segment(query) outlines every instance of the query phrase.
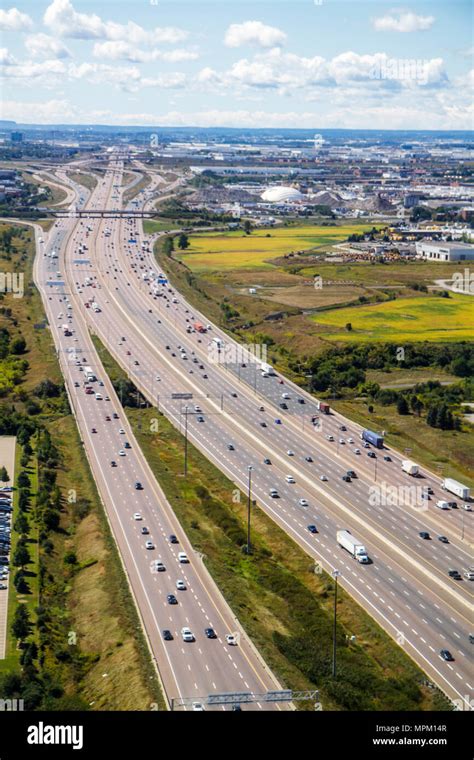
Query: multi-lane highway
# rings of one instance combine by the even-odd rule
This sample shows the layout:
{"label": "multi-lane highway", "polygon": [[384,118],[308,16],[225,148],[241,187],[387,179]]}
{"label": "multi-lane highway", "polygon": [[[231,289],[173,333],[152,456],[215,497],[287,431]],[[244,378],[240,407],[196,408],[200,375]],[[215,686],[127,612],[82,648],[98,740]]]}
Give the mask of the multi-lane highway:
{"label": "multi-lane highway", "polygon": [[[151,286],[150,274],[159,272],[148,240],[136,220],[109,220],[77,223],[65,247],[65,274],[70,300],[79,322],[91,325],[143,393],[182,430],[185,415],[190,439],[235,482],[247,489],[249,465],[252,469],[252,492],[261,507],[325,569],[341,571],[341,583],[404,648],[450,697],[468,701],[473,682],[470,651],[472,599],[468,581],[456,582],[448,574],[449,568],[463,570],[471,564],[469,511],[453,510],[446,514],[432,507],[441,494],[438,479],[424,469],[418,482],[434,491],[430,501],[421,500],[411,507],[405,486],[414,482],[401,471],[401,455],[387,448],[382,452],[363,449],[358,426],[339,415],[319,416],[317,428],[311,422],[318,413],[314,399],[281,377],[263,377],[253,362],[239,361],[220,363],[214,337],[232,346],[232,340],[213,324],[205,335],[194,330],[196,319],[205,325],[209,322],[167,284]],[[90,207],[121,206],[122,165],[117,161],[91,199]],[[373,563],[362,567],[337,545],[336,531],[346,527],[364,542]],[[155,175],[149,187],[134,199],[135,204],[147,202],[161,180]],[[193,394],[188,403],[171,398],[176,391]],[[455,661],[443,662],[439,650],[449,649]],[[350,468],[358,474],[349,483],[341,479]],[[421,539],[420,532],[430,532],[431,540]],[[318,533],[309,533],[307,525],[316,525]],[[438,541],[440,535],[445,535],[450,543]],[[82,398],[82,387],[72,393]],[[272,488],[278,492],[278,499],[270,495]],[[113,478],[112,466],[105,479]],[[395,495],[386,488],[396,486]]]}
{"label": "multi-lane highway", "polygon": [[[265,693],[279,688],[278,683],[250,642],[208,574],[200,557],[195,553],[141,452],[93,345],[82,312],[83,304],[70,293],[65,277],[65,256],[73,251],[79,231],[83,230],[85,239],[92,248],[95,243],[95,234],[73,219],[65,219],[56,223],[47,241],[37,233],[37,257],[35,263],[35,280],[43,297],[69,395],[86,453],[103,501],[160,675],[168,701],[189,697],[199,703],[210,694],[233,692]],[[92,208],[102,201],[104,195],[100,188],[89,201]],[[255,702],[245,709],[275,709],[275,705]],[[97,379],[87,383],[85,367],[92,367]],[[81,205],[87,201],[83,188],[76,188]],[[181,561],[180,552],[185,552],[188,561]],[[54,250],[59,258],[50,256]]]}

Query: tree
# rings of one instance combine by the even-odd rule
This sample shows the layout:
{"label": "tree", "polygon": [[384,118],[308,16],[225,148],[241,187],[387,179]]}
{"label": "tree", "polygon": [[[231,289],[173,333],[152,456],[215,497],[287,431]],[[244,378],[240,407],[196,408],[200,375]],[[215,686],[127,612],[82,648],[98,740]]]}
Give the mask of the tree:
{"label": "tree", "polygon": [[397,404],[397,410],[398,414],[402,415],[406,415],[409,414],[409,408],[408,403],[405,397],[406,396],[401,395],[398,399]]}
{"label": "tree", "polygon": [[4,482],[8,482],[10,479],[9,475],[5,466],[2,466],[0,469],[0,481]]}
{"label": "tree", "polygon": [[29,592],[29,587],[26,580],[25,572],[20,568],[14,575],[13,583],[17,592],[22,594]]}
{"label": "tree", "polygon": [[172,253],[174,249],[174,241],[173,237],[169,236],[167,236],[164,241],[163,244],[163,251],[167,256],[171,256]]}
{"label": "tree", "polygon": [[11,353],[16,354],[24,354],[26,347],[26,342],[23,337],[19,337],[13,340],[10,347]]}
{"label": "tree", "polygon": [[26,639],[30,632],[30,623],[28,611],[24,604],[21,604],[17,607],[11,628],[13,635],[18,639],[22,640]]}
{"label": "tree", "polygon": [[185,233],[181,233],[178,238],[178,247],[182,250],[186,250],[189,246],[189,242],[188,237]]}
{"label": "tree", "polygon": [[74,551],[70,551],[65,554],[64,559],[64,563],[66,564],[73,565],[77,564],[77,556]]}
{"label": "tree", "polygon": [[423,403],[419,397],[415,395],[411,397],[410,404],[412,411],[417,414],[419,418],[424,405]]}
{"label": "tree", "polygon": [[19,543],[16,548],[13,558],[13,562],[14,566],[24,568],[30,561],[30,555],[28,550],[26,546]]}
{"label": "tree", "polygon": [[252,230],[252,226],[250,220],[246,219],[244,222],[243,227],[245,234],[249,235],[250,234]]}
{"label": "tree", "polygon": [[345,328],[348,331],[352,331],[352,324],[350,323],[346,323]]}
{"label": "tree", "polygon": [[31,485],[30,480],[28,476],[25,472],[21,472],[18,477],[18,481],[17,482],[18,488],[22,488],[29,489]]}

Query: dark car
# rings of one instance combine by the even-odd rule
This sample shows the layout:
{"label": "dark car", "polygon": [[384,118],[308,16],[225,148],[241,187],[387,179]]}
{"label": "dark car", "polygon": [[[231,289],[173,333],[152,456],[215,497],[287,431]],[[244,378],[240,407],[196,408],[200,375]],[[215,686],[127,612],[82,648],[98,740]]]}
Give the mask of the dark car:
{"label": "dark car", "polygon": [[227,444],[227,449],[230,451],[234,451],[235,449],[233,444],[232,443],[228,443],[230,444]]}
{"label": "dark car", "polygon": [[376,454],[372,451],[369,451],[367,454],[368,457],[372,458],[376,458]]}
{"label": "dark car", "polygon": [[342,476],[342,480],[346,482],[351,482],[351,478],[348,474]]}
{"label": "dark car", "polygon": [[440,655],[443,660],[450,662],[454,661],[454,658],[448,649],[443,649],[441,650],[440,651]]}
{"label": "dark car", "polygon": [[457,580],[461,580],[462,577],[459,571],[454,569],[449,569],[448,572],[449,577],[450,577]]}
{"label": "dark car", "polygon": [[124,444],[124,448],[127,449],[131,449],[131,446],[129,442],[125,441]]}
{"label": "dark car", "polygon": [[143,490],[143,486],[142,486],[141,482],[137,481],[136,483],[135,481],[135,487],[134,485],[135,490]]}
{"label": "dark car", "polygon": [[392,461],[390,456],[388,455],[384,455],[383,459],[387,462],[391,462]]}
{"label": "dark car", "polygon": [[339,430],[345,432],[347,429],[345,425],[341,425],[339,429],[341,429]]}
{"label": "dark car", "polygon": [[173,605],[179,604],[176,598],[173,594],[168,594],[167,596],[167,600],[168,604]]}
{"label": "dark car", "polygon": [[162,632],[163,639],[166,641],[170,641],[173,640],[173,636],[170,630],[168,629],[164,629]]}
{"label": "dark car", "polygon": [[147,535],[149,534],[149,530],[148,527],[144,526],[141,529],[141,534],[143,535]]}
{"label": "dark car", "polygon": [[169,542],[172,544],[178,544],[179,542],[177,536],[173,534],[172,533],[169,537]]}
{"label": "dark car", "polygon": [[263,463],[267,465],[271,465],[271,460],[268,458],[264,458]]}
{"label": "dark car", "polygon": [[357,478],[357,474],[352,470],[348,470],[346,474],[351,478]]}
{"label": "dark car", "polygon": [[314,534],[318,532],[317,529],[317,527],[313,524],[307,526],[309,531],[310,532]]}
{"label": "dark car", "polygon": [[289,409],[288,408],[287,404],[284,402],[283,402],[279,404],[280,408],[284,409],[285,410]]}
{"label": "dark car", "polygon": [[421,531],[420,533],[419,531],[419,536],[423,539],[427,540],[430,539],[430,535],[429,533],[425,531]]}
{"label": "dark car", "polygon": [[261,424],[259,425],[265,428],[267,427],[267,423],[264,421],[262,421],[258,424]]}
{"label": "dark car", "polygon": [[210,627],[205,629],[205,634],[208,639],[215,639],[218,637],[217,636],[213,628]]}
{"label": "dark car", "polygon": [[456,501],[450,501],[452,502],[448,502],[448,506],[453,509],[457,509],[458,507],[458,505]]}
{"label": "dark car", "polygon": [[442,535],[440,536],[438,536],[438,540],[443,543],[449,543],[449,539],[446,536]]}
{"label": "dark car", "polygon": [[312,457],[310,456],[306,456],[305,459],[306,462],[312,463],[313,461]]}

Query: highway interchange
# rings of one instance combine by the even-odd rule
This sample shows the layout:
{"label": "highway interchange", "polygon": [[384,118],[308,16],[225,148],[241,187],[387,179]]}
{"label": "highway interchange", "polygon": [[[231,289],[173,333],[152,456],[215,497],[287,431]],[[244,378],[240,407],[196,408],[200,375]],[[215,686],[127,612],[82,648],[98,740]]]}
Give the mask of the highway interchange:
{"label": "highway interchange", "polygon": [[[403,647],[449,697],[469,703],[473,682],[469,635],[472,631],[472,595],[468,581],[456,582],[447,575],[448,568],[466,569],[472,562],[471,513],[463,510],[440,511],[433,506],[443,495],[437,477],[423,469],[419,483],[434,490],[430,501],[409,505],[402,494],[393,504],[374,499],[375,487],[413,485],[414,481],[401,471],[401,455],[388,448],[371,459],[362,445],[359,426],[337,414],[320,415],[311,396],[281,377],[262,377],[253,362],[218,365],[212,339],[218,337],[228,346],[233,340],[213,324],[206,335],[193,330],[193,322],[210,323],[167,284],[152,289],[142,274],[160,271],[153,254],[153,246],[138,220],[100,219],[78,221],[73,218],[57,222],[46,244],[39,242],[35,278],[42,292],[81,433],[161,674],[171,696],[248,689],[259,692],[278,686],[241,632],[239,646],[229,647],[222,636],[236,629],[230,612],[193,552],[140,452],[87,333],[87,325],[94,330],[145,396],[182,431],[186,419],[189,439],[246,493],[251,465],[252,497],[325,571],[340,570],[340,583]],[[57,176],[75,189],[78,204],[93,208],[119,208],[122,202],[122,164],[117,158],[91,197],[58,171]],[[365,544],[373,564],[361,567],[336,543],[336,530],[346,527]],[[193,590],[192,612],[181,602],[177,606],[166,605],[166,595],[184,571]],[[102,400],[84,393],[82,364],[91,366],[103,383]],[[152,183],[134,199],[133,207],[149,203],[155,192],[172,191],[158,175],[152,175]],[[61,329],[66,313],[65,294],[70,300],[74,337],[64,337]],[[182,645],[179,633],[186,620],[197,635],[196,646]],[[149,526],[158,550],[151,556],[144,546],[141,526]],[[151,573],[150,562],[158,556],[164,561],[167,573]],[[162,640],[161,629],[173,629],[175,652]],[[207,640],[202,631],[212,623],[219,635],[219,641]],[[219,597],[224,623],[208,611]],[[192,562],[180,567],[176,553],[184,548]],[[443,662],[438,652],[449,648],[455,662]],[[120,414],[120,420],[105,421],[109,406]],[[359,475],[348,484],[341,477],[351,468]],[[132,449],[119,457],[123,437],[131,443]],[[171,398],[177,392],[193,394],[188,402]],[[166,538],[174,532],[181,540],[176,547]],[[85,302],[97,302],[101,311],[85,307]],[[60,260],[44,255],[55,249],[60,253]],[[419,538],[422,530],[430,531],[430,541]],[[436,540],[439,534],[449,537],[447,545]],[[308,533],[309,524],[317,526],[318,534]],[[291,397],[281,409],[283,392]],[[136,480],[144,485],[143,491],[134,490]],[[278,490],[279,498],[270,497],[272,487]],[[132,519],[140,511],[143,520]]]}

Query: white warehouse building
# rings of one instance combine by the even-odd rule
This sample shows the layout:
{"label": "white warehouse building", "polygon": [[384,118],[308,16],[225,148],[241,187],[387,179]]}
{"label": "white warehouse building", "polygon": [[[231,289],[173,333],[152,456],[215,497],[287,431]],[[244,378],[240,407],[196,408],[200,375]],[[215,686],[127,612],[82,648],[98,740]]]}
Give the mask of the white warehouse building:
{"label": "white warehouse building", "polygon": [[451,262],[474,260],[474,246],[457,242],[433,241],[421,241],[416,243],[416,257],[432,261]]}

